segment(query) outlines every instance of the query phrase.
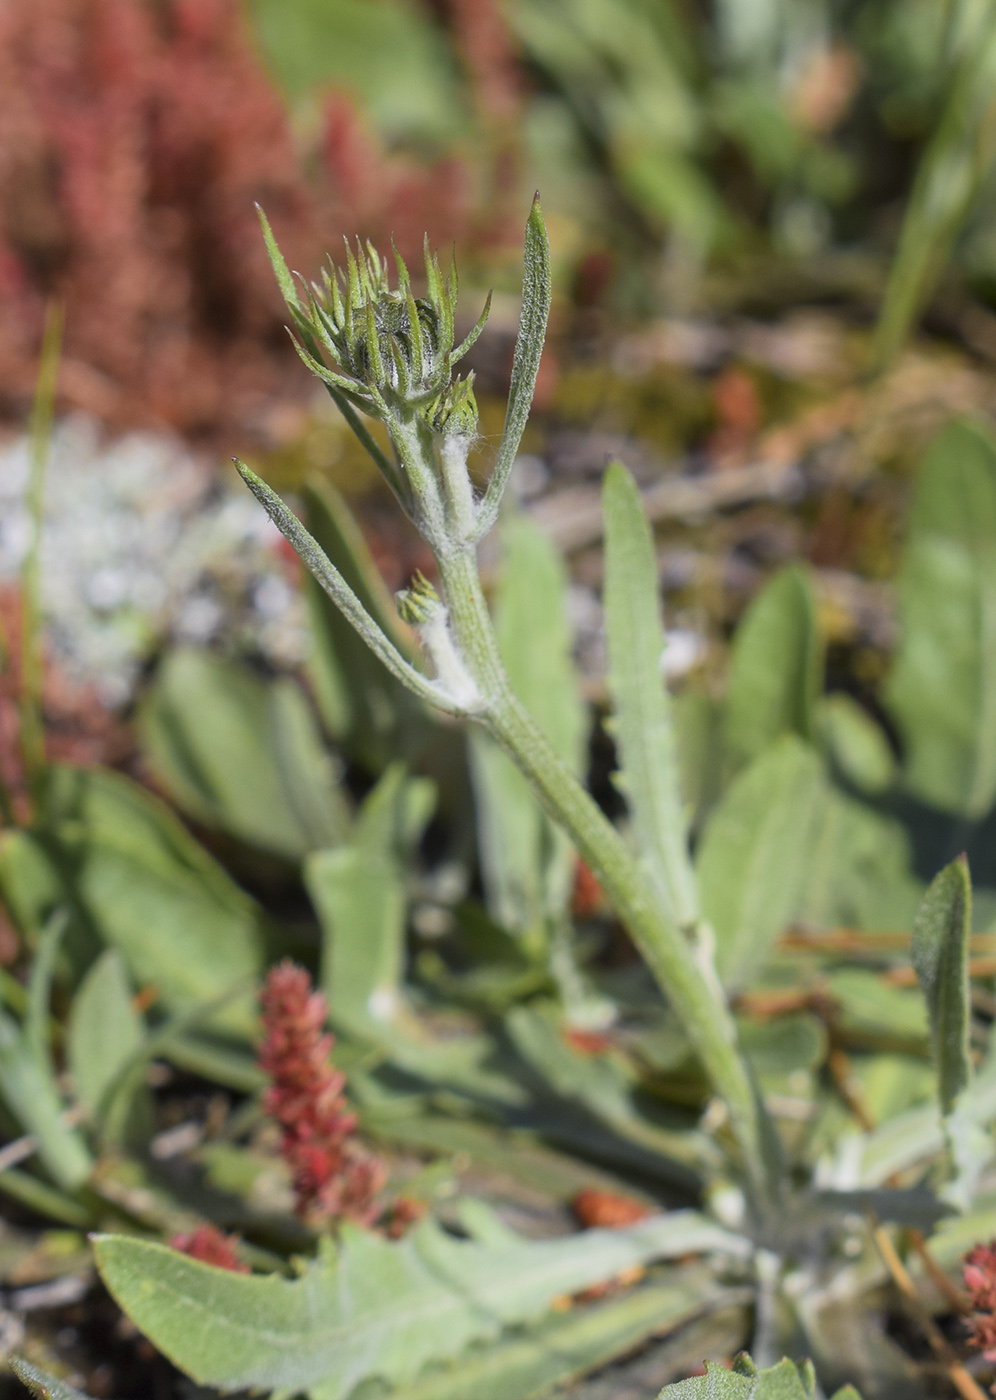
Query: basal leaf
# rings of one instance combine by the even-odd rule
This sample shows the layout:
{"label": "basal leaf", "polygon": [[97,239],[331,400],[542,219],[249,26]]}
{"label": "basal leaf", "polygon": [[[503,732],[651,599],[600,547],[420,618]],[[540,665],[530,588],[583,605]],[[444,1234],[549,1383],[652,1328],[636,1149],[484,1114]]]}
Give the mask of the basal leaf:
{"label": "basal leaf", "polygon": [[725,738],[731,756],[737,765],[750,761],[782,735],[793,733],[806,740],[813,738],[814,708],[822,682],[822,646],[817,628],[815,604],[808,576],[799,566],[790,566],[775,576],[756,597],[736,630],[732,647],[725,707]]}
{"label": "basal leaf", "polygon": [[619,781],[632,810],[634,832],[641,856],[657,882],[673,919],[682,925],[693,925],[698,915],[698,894],[688,848],[688,835],[680,782],[674,719],[660,668],[664,639],[653,538],[632,475],[619,463],[613,463],[605,474],[603,493],[606,538],[604,605],[610,681],[615,710],[615,734],[621,759]]}
{"label": "basal leaf", "polygon": [[704,915],[715,932],[717,969],[726,988],[739,989],[760,973],[776,937],[796,915],[805,882],[825,782],[821,763],[813,750],[792,735],[784,737],[735,779],[706,824],[698,854],[697,867]]}
{"label": "basal leaf", "polygon": [[970,1010],[968,955],[971,926],[971,887],[967,859],[962,855],[945,867],[929,886],[913,924],[912,959],[927,1005],[938,1080],[938,1095],[942,1114],[950,1114],[960,1092],[968,1085],[972,1073],[969,1046]]}
{"label": "basal leaf", "polygon": [[338,1400],[372,1376],[397,1386],[412,1382],[426,1365],[459,1356],[474,1341],[498,1338],[504,1327],[536,1318],[562,1293],[578,1291],[635,1264],[736,1240],[689,1211],[656,1217],[621,1231],[594,1230],[562,1239],[533,1242],[509,1230],[479,1204],[467,1203],[463,1222],[472,1238],[457,1240],[428,1219],[398,1243],[347,1225],[337,1252],[332,1246],[297,1279],[237,1275],[209,1267],[158,1244],[122,1236],[99,1236],[94,1243],[99,1269],[112,1295],[158,1348],[200,1383],[230,1390],[252,1387],[308,1391],[315,1400]]}
{"label": "basal leaf", "polygon": [[910,790],[925,803],[975,819],[987,813],[996,797],[996,445],[987,430],[968,422],[956,422],[944,430],[929,449],[917,478],[899,579],[900,641],[887,689],[887,700],[900,728],[906,751],[905,778]]}

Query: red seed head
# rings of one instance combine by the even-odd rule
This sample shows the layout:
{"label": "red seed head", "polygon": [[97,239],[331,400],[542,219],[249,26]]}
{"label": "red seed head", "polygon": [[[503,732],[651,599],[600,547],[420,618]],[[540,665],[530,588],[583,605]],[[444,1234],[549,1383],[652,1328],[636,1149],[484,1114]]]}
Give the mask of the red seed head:
{"label": "red seed head", "polygon": [[249,1273],[251,1268],[236,1254],[239,1236],[228,1236],[212,1224],[206,1223],[198,1226],[193,1232],[174,1234],[169,1243],[172,1248],[202,1262],[227,1270],[240,1273]]}
{"label": "red seed head", "polygon": [[355,1139],[356,1117],[348,1111],[343,1091],[345,1079],[329,1061],[335,1038],[323,1032],[327,1011],[325,998],[313,989],[308,971],[286,960],[269,971],[260,998],[265,1036],[257,1061],[272,1082],[263,1099],[263,1110],[277,1121],[283,1130],[282,1153],[293,1174],[297,1212],[313,1222],[346,1218],[369,1225],[377,1215],[375,1199],[387,1176],[382,1163],[362,1151]]}

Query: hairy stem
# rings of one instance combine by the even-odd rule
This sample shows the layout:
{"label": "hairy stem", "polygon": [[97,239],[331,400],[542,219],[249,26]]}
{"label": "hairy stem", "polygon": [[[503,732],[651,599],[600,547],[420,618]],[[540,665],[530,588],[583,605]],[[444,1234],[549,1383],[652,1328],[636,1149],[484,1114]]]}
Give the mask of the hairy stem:
{"label": "hairy stem", "polygon": [[653,885],[613,825],[562,762],[513,691],[500,658],[490,616],[481,588],[473,549],[465,548],[438,559],[454,639],[483,697],[484,708],[478,716],[530,782],[546,811],[566,832],[599,881],[684,1026],[714,1086],[727,1105],[755,1200],[770,1199],[758,1106],[746,1068],[737,1047],[735,1029],[727,1007],[716,996],[696,962],[694,950],[686,936],[664,913]]}

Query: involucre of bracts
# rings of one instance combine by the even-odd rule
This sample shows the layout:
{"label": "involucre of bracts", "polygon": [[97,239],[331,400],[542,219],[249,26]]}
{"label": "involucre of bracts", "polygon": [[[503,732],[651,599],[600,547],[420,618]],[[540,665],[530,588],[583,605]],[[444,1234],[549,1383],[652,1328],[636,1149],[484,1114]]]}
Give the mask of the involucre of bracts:
{"label": "involucre of bracts", "polygon": [[478,421],[471,378],[453,381],[453,368],[480,335],[490,310],[490,296],[476,325],[460,346],[455,346],[454,315],[457,293],[455,262],[444,280],[437,256],[424,244],[426,296],[415,297],[405,262],[395,248],[399,287],[391,289],[386,263],[369,241],[364,248],[357,240],[355,254],[347,241],[345,267],[337,267],[330,261],[319,281],[305,288],[305,299],[289,304],[299,338],[295,342],[302,359],[317,376],[372,416],[386,419],[401,401],[422,408],[432,431],[474,433]]}

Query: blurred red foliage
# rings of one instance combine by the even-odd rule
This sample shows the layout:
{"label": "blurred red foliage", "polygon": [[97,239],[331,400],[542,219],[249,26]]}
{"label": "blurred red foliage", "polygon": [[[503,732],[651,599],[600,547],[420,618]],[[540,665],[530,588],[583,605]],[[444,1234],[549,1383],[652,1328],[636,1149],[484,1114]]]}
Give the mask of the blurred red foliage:
{"label": "blurred red foliage", "polygon": [[265,258],[252,205],[263,204],[291,265],[310,271],[344,233],[370,237],[383,247],[393,233],[403,254],[418,257],[424,230],[437,242],[492,239],[502,218],[494,195],[509,184],[518,77],[515,55],[494,4],[447,0],[442,9],[462,55],[483,124],[503,133],[492,151],[490,189],[455,154],[429,163],[385,151],[350,98],[335,92],[327,98],[319,159],[306,179],[284,105],[254,51],[237,0],[7,0],[0,8],[0,410],[19,417],[31,393],[46,299],[57,296],[66,307],[65,359],[60,381],[64,403],[85,408],[112,426],[163,423],[186,433],[268,437],[275,397],[301,397],[313,391],[286,342],[283,309]]}
{"label": "blurred red foliage", "polygon": [[647,1218],[653,1213],[648,1206],[632,1198],[615,1193],[587,1187],[577,1193],[570,1204],[579,1223],[586,1228],[623,1228]]}
{"label": "blurred red foliage", "polygon": [[[327,192],[322,200],[323,226],[368,238],[383,249],[392,236],[402,256],[411,263],[416,277],[421,264],[424,233],[435,247],[466,237],[471,203],[471,175],[465,162],[456,157],[445,157],[425,166],[406,156],[386,153],[350,96],[343,92],[333,92],[325,101],[321,156],[325,174],[329,177]],[[335,257],[335,243],[329,245]]]}
{"label": "blurred red foliage", "polygon": [[971,1313],[967,1321],[972,1345],[982,1350],[986,1361],[996,1360],[996,1239],[987,1245],[976,1245],[964,1259],[963,1273],[965,1285],[969,1293]]}
{"label": "blurred red foliage", "polygon": [[238,1256],[237,1249],[240,1240],[237,1235],[228,1236],[211,1223],[200,1224],[193,1232],[175,1234],[169,1241],[170,1247],[197,1260],[229,1271],[247,1274],[251,1272],[249,1266]]}
{"label": "blurred red foliage", "polygon": [[285,355],[281,306],[260,243],[252,201],[264,203],[290,256],[307,266],[317,252],[317,229],[311,198],[303,183],[282,104],[263,72],[242,29],[236,0],[12,0],[0,9],[0,386],[15,401],[30,394],[45,299],[56,295],[66,304],[66,358],[61,379],[64,396],[112,423],[161,421],[190,432],[251,417]]}
{"label": "blurred red foliage", "polygon": [[328,1010],[324,996],[313,989],[308,971],[287,960],[269,970],[260,998],[265,1039],[259,1051],[259,1066],[272,1079],[263,1099],[263,1110],[278,1122],[282,1130],[282,1154],[292,1172],[297,1211],[302,1218],[315,1223],[346,1218],[369,1226],[381,1212],[376,1199],[387,1178],[382,1161],[364,1152],[355,1138],[356,1116],[348,1111],[343,1093],[346,1078],[330,1064],[333,1036],[322,1033]]}

